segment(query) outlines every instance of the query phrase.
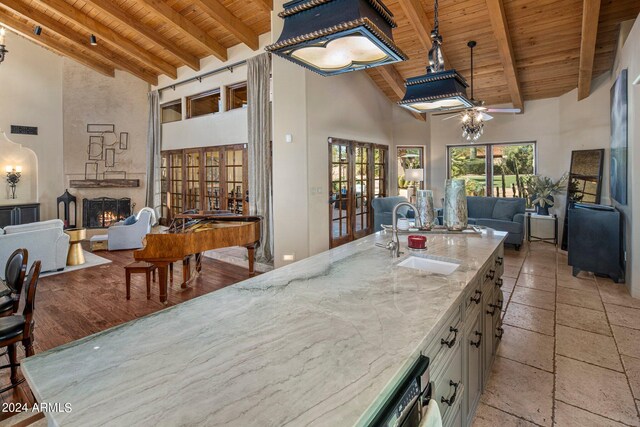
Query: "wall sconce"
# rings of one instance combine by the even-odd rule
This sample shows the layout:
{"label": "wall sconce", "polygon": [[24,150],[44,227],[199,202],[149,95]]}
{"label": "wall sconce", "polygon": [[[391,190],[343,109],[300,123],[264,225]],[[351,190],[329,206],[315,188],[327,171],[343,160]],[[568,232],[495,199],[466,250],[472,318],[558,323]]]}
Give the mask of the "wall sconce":
{"label": "wall sconce", "polygon": [[6,169],[6,180],[10,187],[11,191],[11,198],[14,199],[16,198],[15,191],[16,191],[16,187],[20,179],[22,171],[22,166],[6,166],[5,171]]}
{"label": "wall sconce", "polygon": [[0,64],[4,61],[6,53],[8,52],[5,47],[5,37],[6,31],[4,27],[0,27]]}

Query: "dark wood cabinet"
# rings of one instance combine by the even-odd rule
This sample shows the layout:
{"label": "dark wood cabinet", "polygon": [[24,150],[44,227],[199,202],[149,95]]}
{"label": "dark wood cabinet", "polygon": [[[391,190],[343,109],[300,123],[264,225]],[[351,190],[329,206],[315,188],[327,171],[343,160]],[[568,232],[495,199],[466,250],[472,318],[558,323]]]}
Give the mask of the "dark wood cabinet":
{"label": "dark wood cabinet", "polygon": [[0,206],[0,228],[2,228],[11,225],[15,225],[26,224],[39,221],[40,219],[40,203],[33,203],[29,204]]}

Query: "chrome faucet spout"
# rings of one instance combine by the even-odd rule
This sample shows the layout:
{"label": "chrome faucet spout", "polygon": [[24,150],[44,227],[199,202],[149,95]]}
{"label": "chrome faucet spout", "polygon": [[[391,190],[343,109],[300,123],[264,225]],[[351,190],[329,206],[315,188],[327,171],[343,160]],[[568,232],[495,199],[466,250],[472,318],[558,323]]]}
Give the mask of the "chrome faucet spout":
{"label": "chrome faucet spout", "polygon": [[397,214],[399,207],[406,206],[410,208],[414,211],[415,219],[415,226],[419,228],[421,226],[417,208],[412,204],[408,202],[399,202],[394,208],[392,212],[392,243],[389,247],[392,257],[396,258],[400,256],[401,252],[400,249],[400,245],[398,236],[397,219]]}

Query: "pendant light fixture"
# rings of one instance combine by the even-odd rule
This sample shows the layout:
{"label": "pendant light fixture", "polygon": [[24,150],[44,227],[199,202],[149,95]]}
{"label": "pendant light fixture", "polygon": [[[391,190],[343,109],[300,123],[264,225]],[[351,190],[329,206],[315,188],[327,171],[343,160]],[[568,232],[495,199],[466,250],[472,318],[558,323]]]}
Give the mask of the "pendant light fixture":
{"label": "pendant light fixture", "polygon": [[[465,111],[462,115],[462,137],[471,142],[476,142],[483,133],[484,125],[483,115],[484,113],[477,108],[472,108]],[[473,50],[477,43],[474,41],[469,41],[467,45],[470,49],[471,91],[471,100],[473,104],[479,106],[482,104],[475,101],[474,96],[474,73]]]}
{"label": "pendant light fixture", "polygon": [[284,19],[284,28],[277,42],[266,47],[266,50],[325,76],[329,76],[402,61],[408,59],[399,48],[394,44],[392,30],[396,25],[392,14],[380,0],[295,0],[284,3],[284,11],[278,15]]}
{"label": "pendant light fixture", "polygon": [[417,113],[422,113],[470,108],[474,106],[473,102],[467,98],[466,91],[468,85],[463,77],[453,69],[445,71],[442,49],[442,37],[439,33],[438,8],[438,0],[435,0],[434,11],[434,28],[431,33],[432,46],[428,54],[429,64],[425,75],[408,79],[405,84],[406,88],[405,97],[400,101],[399,105]]}
{"label": "pendant light fixture", "polygon": [[6,31],[4,27],[0,27],[0,64],[4,61],[6,54],[8,51],[5,46],[5,39]]}

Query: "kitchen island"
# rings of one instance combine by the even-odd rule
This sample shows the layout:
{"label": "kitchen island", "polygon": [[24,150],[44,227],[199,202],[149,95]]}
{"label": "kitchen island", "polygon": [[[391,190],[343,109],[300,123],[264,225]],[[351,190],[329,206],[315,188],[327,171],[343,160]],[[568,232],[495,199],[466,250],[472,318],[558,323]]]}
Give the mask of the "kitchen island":
{"label": "kitchen island", "polygon": [[[460,262],[458,269],[447,277],[397,265],[407,257],[406,238],[400,240],[406,254],[395,259],[374,243],[390,240],[390,236],[379,233],[105,331],[23,360],[22,369],[38,402],[70,404],[72,411],[46,413],[49,425],[68,426],[112,425],[117,426],[297,426],[301,425],[336,426],[366,425],[402,376],[422,353],[430,358],[434,394],[444,415],[445,425],[466,425],[470,420],[492,362],[500,327],[502,253],[505,234],[486,229],[481,235],[429,235],[427,254]],[[449,399],[451,404],[442,403],[440,394]],[[458,398],[450,399],[459,390]]]}

